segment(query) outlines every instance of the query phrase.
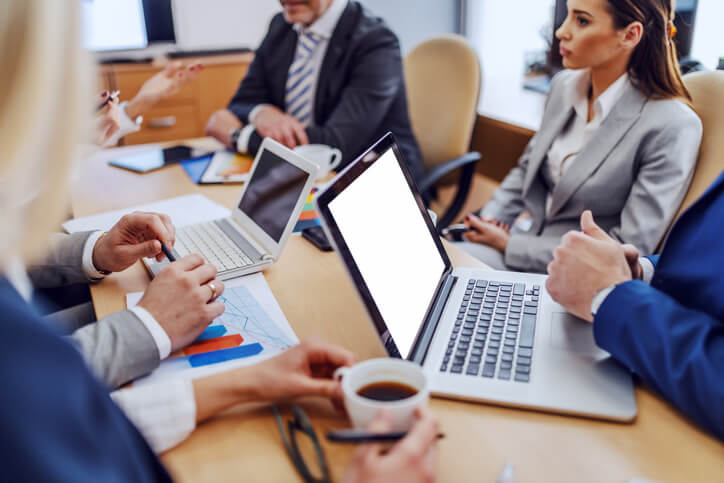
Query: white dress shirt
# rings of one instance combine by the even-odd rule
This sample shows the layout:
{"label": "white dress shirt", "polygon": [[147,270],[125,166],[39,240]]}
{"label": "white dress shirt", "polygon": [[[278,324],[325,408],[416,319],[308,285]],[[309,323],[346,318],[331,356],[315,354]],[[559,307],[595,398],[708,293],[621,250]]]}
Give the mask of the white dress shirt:
{"label": "white dress shirt", "polygon": [[[300,23],[294,24],[293,28],[299,34],[303,32],[310,32],[315,34],[321,39],[311,55],[308,64],[313,70],[311,74],[311,94],[312,106],[314,106],[319,75],[329,42],[338,22],[348,3],[348,0],[334,0],[322,16],[315,22],[307,27]],[[254,107],[249,115],[249,123],[242,130],[237,141],[237,150],[242,153],[248,152],[248,143],[251,136],[255,129],[254,122],[256,115],[268,104],[261,104]],[[314,110],[312,107],[312,114],[310,123],[314,123]]]}
{"label": "white dress shirt", "polygon": [[576,72],[567,79],[565,87],[570,94],[570,100],[575,112],[575,116],[564,131],[553,142],[547,154],[546,165],[553,183],[546,200],[546,211],[549,212],[552,200],[552,188],[558,183],[565,172],[575,161],[577,155],[581,152],[624,93],[624,88],[629,82],[628,74],[624,74],[612,84],[595,100],[593,105],[594,115],[592,120],[588,122],[588,112],[589,94],[591,87],[591,77],[590,70],[584,69]]}
{"label": "white dress shirt", "polygon": [[[604,302],[607,296],[615,289],[616,285],[612,285],[601,290],[593,297],[591,305],[591,313],[595,316],[603,302]],[[639,259],[642,269],[642,281],[648,284],[650,284],[654,274],[655,268],[652,262],[648,258],[640,257]]]}
{"label": "white dress shirt", "polygon": [[127,101],[123,101],[119,106],[120,115],[119,118],[119,130],[104,143],[102,147],[105,148],[111,147],[116,145],[120,139],[128,134],[139,131],[143,120],[142,115],[132,120],[126,112]]}

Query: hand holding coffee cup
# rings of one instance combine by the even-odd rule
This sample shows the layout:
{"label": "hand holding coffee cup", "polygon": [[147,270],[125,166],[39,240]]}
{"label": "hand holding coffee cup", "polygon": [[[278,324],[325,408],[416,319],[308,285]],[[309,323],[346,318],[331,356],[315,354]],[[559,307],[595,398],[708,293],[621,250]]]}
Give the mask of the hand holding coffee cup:
{"label": "hand holding coffee cup", "polygon": [[317,179],[325,177],[331,171],[338,167],[342,160],[342,154],[340,150],[323,144],[308,144],[295,147],[293,151],[312,163],[316,164],[319,168],[317,175]]}
{"label": "hand holding coffee cup", "polygon": [[390,358],[380,358],[366,361],[351,367],[341,367],[335,371],[334,378],[341,381],[345,407],[354,427],[360,429],[366,429],[374,419],[380,409],[386,409],[389,413],[392,431],[406,431],[413,425],[415,410],[427,406],[429,399],[429,390],[426,377],[420,366],[406,360]]}

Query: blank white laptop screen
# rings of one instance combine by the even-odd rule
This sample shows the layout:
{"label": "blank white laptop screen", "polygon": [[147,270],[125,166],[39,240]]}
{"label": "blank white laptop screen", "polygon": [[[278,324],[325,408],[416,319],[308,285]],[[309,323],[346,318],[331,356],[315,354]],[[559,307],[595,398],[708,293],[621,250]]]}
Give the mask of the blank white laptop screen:
{"label": "blank white laptop screen", "polygon": [[255,222],[268,235],[275,241],[279,242],[305,186],[310,174],[285,160],[268,150],[263,150],[260,158],[239,204],[239,209]]}
{"label": "blank white laptop screen", "polygon": [[392,149],[388,149],[372,166],[367,169],[329,203],[329,209],[370,292],[403,358],[407,358],[424,317],[445,268],[443,261]]}

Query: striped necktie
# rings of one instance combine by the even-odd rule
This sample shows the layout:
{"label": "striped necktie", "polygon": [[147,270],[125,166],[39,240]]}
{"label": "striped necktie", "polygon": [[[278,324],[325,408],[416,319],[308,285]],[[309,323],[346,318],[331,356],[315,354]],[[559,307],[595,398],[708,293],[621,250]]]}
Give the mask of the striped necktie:
{"label": "striped necktie", "polygon": [[309,62],[314,51],[321,39],[319,36],[310,32],[300,32],[298,38],[296,51],[294,59],[288,73],[285,98],[286,104],[286,112],[300,121],[302,124],[307,125],[311,119],[312,107],[312,87],[314,66]]}

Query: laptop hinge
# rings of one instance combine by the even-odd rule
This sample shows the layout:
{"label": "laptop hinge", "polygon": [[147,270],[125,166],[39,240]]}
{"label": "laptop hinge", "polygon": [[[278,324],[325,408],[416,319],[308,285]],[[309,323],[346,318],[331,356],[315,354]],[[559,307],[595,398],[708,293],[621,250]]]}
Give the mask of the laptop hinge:
{"label": "laptop hinge", "polygon": [[424,361],[440,319],[444,311],[445,306],[458,278],[453,276],[452,274],[448,274],[443,282],[433,305],[418,337],[414,347],[410,355],[409,360],[422,365]]}

